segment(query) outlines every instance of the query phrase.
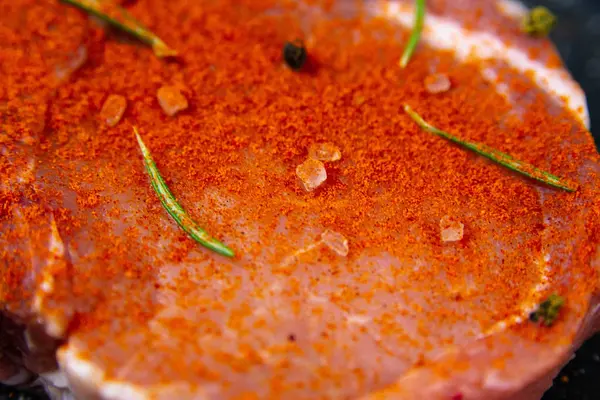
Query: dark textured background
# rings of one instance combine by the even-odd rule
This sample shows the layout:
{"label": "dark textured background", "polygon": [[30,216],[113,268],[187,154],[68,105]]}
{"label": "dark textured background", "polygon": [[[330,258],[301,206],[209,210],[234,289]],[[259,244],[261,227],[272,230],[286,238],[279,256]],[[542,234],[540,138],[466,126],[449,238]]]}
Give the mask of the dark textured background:
{"label": "dark textured background", "polygon": [[[592,129],[597,145],[600,144],[600,0],[524,0],[529,6],[545,5],[559,16],[559,23],[551,35],[570,71],[586,92],[591,119]],[[544,395],[543,400],[600,400],[600,333],[586,342],[577,353],[575,358],[564,368],[555,380],[553,387]],[[39,391],[15,391],[0,385],[0,400],[16,399],[27,400],[40,400],[44,398]]]}

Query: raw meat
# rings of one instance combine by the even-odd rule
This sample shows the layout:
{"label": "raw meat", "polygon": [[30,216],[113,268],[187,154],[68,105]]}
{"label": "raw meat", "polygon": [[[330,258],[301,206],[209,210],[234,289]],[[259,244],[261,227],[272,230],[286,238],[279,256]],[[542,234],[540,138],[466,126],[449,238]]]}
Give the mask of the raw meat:
{"label": "raw meat", "polygon": [[[0,352],[0,379],[15,385],[39,376],[56,398],[70,391],[81,399],[465,399],[538,399],[580,342],[598,329],[599,163],[587,123],[584,95],[563,68],[550,42],[520,34],[518,16],[525,12],[518,4],[488,0],[430,1],[423,41],[407,69],[400,71],[396,64],[412,20],[412,2],[300,2],[292,12],[282,2],[144,1],[129,6],[185,56],[182,63],[158,61],[149,49],[113,36],[78,11],[58,2],[17,0],[2,5],[0,33],[2,48],[0,102]],[[431,121],[466,137],[483,140],[580,184],[574,195],[535,183],[421,131],[401,112],[403,101],[421,111],[449,109],[447,119]],[[199,247],[181,231],[162,208],[150,186],[130,127],[137,125],[173,192],[194,218],[238,253],[229,260]],[[344,157],[327,166],[328,179],[314,192],[306,193],[296,182],[295,170],[313,143],[336,142]],[[320,62],[314,74],[289,71],[278,56],[292,32],[305,35],[309,54]],[[553,327],[530,323],[527,317],[548,292],[564,295],[566,304]],[[185,88],[188,107],[172,117],[165,116],[156,99],[157,90],[166,84]],[[125,96],[128,108],[119,123],[111,128],[98,116],[108,93]],[[414,86],[435,72],[449,75],[453,85],[447,92],[430,95]],[[465,227],[461,241],[442,242],[439,221],[445,214],[458,218]],[[323,246],[320,235],[329,229],[347,238],[350,250],[345,258]],[[75,66],[53,80],[48,78],[61,65]],[[347,24],[327,25],[333,16],[349,16]],[[233,69],[231,59],[244,60],[245,70]]]}

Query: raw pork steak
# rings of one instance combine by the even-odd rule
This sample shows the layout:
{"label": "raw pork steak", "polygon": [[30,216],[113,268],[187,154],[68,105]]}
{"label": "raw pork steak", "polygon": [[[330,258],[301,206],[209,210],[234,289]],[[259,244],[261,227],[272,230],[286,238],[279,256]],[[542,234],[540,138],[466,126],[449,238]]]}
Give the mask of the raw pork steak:
{"label": "raw pork steak", "polygon": [[[0,256],[0,380],[16,385],[38,374],[56,398],[71,392],[81,399],[538,399],[578,345],[598,328],[599,167],[596,150],[588,130],[584,95],[565,70],[550,42],[521,33],[522,6],[502,0],[429,0],[423,40],[405,69],[396,65],[412,26],[413,2],[175,0],[126,2],[129,11],[181,53],[180,60],[158,60],[149,48],[104,27],[76,9],[54,0],[13,0],[0,6]],[[406,103],[433,124],[468,140],[486,143],[580,185],[574,193],[538,184],[423,131],[401,110]],[[195,220],[237,252],[231,260],[196,245],[171,219],[150,186],[132,129],[135,124],[174,194]],[[327,142],[340,149],[341,160],[324,163],[316,190],[308,192],[297,182],[296,168],[306,160],[310,147]],[[284,65],[281,54],[285,41],[304,39],[311,67],[297,73]],[[551,327],[530,321],[528,315],[553,292],[566,301]],[[109,94],[126,98],[126,112],[107,123],[100,112]],[[167,116],[156,96],[163,85],[177,94]],[[433,91],[425,85],[433,73],[441,83]]]}

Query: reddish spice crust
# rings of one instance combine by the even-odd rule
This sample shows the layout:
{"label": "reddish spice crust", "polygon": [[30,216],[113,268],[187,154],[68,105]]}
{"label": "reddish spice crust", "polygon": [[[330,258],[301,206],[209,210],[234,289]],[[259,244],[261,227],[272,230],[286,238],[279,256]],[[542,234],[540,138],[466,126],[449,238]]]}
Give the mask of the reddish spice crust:
{"label": "reddish spice crust", "polygon": [[[268,272],[286,282],[291,312],[325,313],[294,294],[322,290],[321,277],[341,284],[328,298],[337,307],[379,300],[384,293],[405,304],[380,314],[374,322],[383,337],[393,337],[391,347],[412,347],[401,362],[409,366],[443,346],[462,343],[516,311],[528,289],[537,283],[542,249],[572,245],[551,261],[550,286],[566,296],[571,315],[552,329],[573,335],[565,326],[581,317],[598,279],[589,262],[598,242],[597,176],[580,174],[597,156],[591,137],[568,110],[559,108],[527,79],[505,65],[490,63],[520,101],[516,109],[481,76],[479,63],[456,64],[451,54],[420,46],[407,69],[396,68],[408,32],[380,19],[320,18],[315,8],[279,1],[137,2],[129,10],[183,55],[178,62],[159,61],[147,47],[132,45],[120,35],[106,32],[78,11],[54,1],[19,1],[7,5],[0,29],[2,74],[8,82],[0,87],[0,142],[9,156],[1,157],[0,215],[1,247],[0,305],[27,320],[41,260],[48,260],[47,237],[53,218],[71,258],[52,267],[59,288],[50,295],[46,306],[70,320],[68,334],[84,339],[87,354],[114,377],[131,354],[108,349],[107,337],[119,348],[150,346],[164,357],[127,377],[137,384],[168,382],[176,377],[190,382],[222,380],[224,376],[249,373],[266,362],[253,343],[240,341],[234,351],[208,351],[199,343],[187,341],[190,335],[222,336],[220,326],[208,316],[238,301],[228,312],[226,326],[243,338],[272,328],[263,321],[247,322],[253,310],[246,296],[263,299],[271,290],[262,284],[264,264],[277,266]],[[130,127],[137,124],[172,190],[187,209],[242,256],[233,265],[202,251],[169,221],[147,181]],[[405,102],[438,127],[489,145],[582,185],[576,194],[548,191],[543,204],[535,184],[421,131],[401,110]],[[198,288],[219,280],[223,286],[212,295],[195,299],[198,313],[206,312],[201,325],[176,316],[162,320],[172,339],[198,358],[184,362],[146,326],[161,308],[153,290],[176,293],[176,299],[198,296]],[[335,256],[322,251],[306,265],[279,265],[284,256],[296,251],[308,220],[343,233],[352,246],[348,264],[339,264]],[[327,183],[310,195],[299,189],[293,172],[312,143],[333,141],[342,151],[342,160],[329,166]],[[430,1],[430,12],[467,21],[466,25],[503,35],[518,27],[484,4],[478,17],[451,5],[453,1]],[[326,381],[342,384],[351,375],[362,392],[390,383],[392,377],[359,368],[337,371],[321,365],[307,383],[311,390],[326,390]],[[272,345],[268,351],[282,356],[265,389],[269,394],[291,389],[295,383],[284,380],[293,356],[303,357],[308,346],[298,334],[296,342]],[[425,268],[407,270],[399,265],[385,270],[391,280],[373,280],[373,270],[354,268],[359,253],[374,256],[386,252],[404,261],[424,256],[432,263]],[[281,46],[286,40],[301,36],[319,67],[310,74],[292,72],[281,63]],[[466,226],[459,253],[447,250],[439,240],[439,219],[445,214],[460,215]],[[156,90],[165,84],[181,87],[190,107],[173,118],[165,116],[156,100]],[[98,121],[98,114],[108,93],[119,93],[127,98],[127,116],[113,129]],[[52,71],[83,43],[88,47],[88,61],[66,81],[57,82]],[[335,334],[343,328],[333,322],[308,347],[325,358],[352,349],[335,348]],[[454,87],[442,95],[428,95],[422,81],[434,71],[448,74]],[[172,282],[164,283],[157,274],[160,266],[178,262],[203,263],[206,269],[191,272],[179,266]],[[527,323],[513,328],[515,335],[540,343],[560,339]],[[525,38],[515,45],[545,54],[547,65],[559,65],[549,42]],[[456,301],[456,289],[468,286],[467,277],[478,284],[467,307]],[[409,290],[433,293],[442,306],[411,301]],[[32,156],[38,161],[33,184],[17,180]],[[416,333],[404,331],[395,318],[399,314],[416,318]],[[262,224],[254,237],[238,228],[240,218]],[[499,266],[491,240],[511,243]],[[212,189],[235,200],[228,208],[205,194]],[[208,368],[201,359],[204,355],[227,367],[226,372]],[[281,216],[287,217],[285,238],[276,232]],[[563,222],[568,231],[544,221],[544,215]],[[122,203],[142,199],[141,207],[127,210]],[[439,326],[461,326],[457,333],[436,331]],[[137,337],[124,334],[124,323]],[[128,188],[112,197],[115,188]],[[566,275],[568,264],[577,272]],[[336,3],[328,2],[335,16]],[[281,13],[267,13],[277,6]]]}

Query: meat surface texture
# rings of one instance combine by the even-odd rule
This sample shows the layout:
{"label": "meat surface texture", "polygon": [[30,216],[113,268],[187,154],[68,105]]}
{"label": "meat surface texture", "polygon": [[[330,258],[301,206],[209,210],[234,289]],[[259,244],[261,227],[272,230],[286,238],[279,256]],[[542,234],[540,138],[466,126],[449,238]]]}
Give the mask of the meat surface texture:
{"label": "meat surface texture", "polygon": [[[236,0],[153,0],[124,3],[130,12],[182,55],[178,60],[159,60],[150,49],[57,0],[17,0],[0,5],[0,252],[0,380],[14,385],[39,377],[58,398],[68,389],[79,399],[539,399],[576,348],[599,327],[599,168],[597,152],[587,126],[586,101],[547,39],[527,37],[519,30],[524,7],[508,1],[429,0],[423,39],[406,69],[397,65],[412,24],[413,2]],[[423,131],[402,110],[407,103],[430,122],[467,140],[485,143],[578,184],[576,193],[555,189],[525,178]],[[136,125],[172,192],[194,220],[237,253],[233,259],[217,255],[193,242],[164,211],[148,180],[132,127]],[[342,156],[323,163],[327,175],[310,193],[299,184],[295,169],[308,159],[311,146],[330,142]],[[566,299],[555,323],[547,327],[529,320],[529,314],[552,292]],[[292,71],[281,59],[284,42],[302,38],[309,55],[305,71]],[[187,104],[171,116],[164,112],[156,96],[161,87],[172,87]],[[452,82],[444,92],[430,93],[423,82],[440,73]],[[110,126],[101,111],[109,95],[121,97]],[[450,221],[461,229],[442,241],[439,221]]]}

